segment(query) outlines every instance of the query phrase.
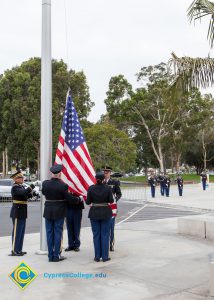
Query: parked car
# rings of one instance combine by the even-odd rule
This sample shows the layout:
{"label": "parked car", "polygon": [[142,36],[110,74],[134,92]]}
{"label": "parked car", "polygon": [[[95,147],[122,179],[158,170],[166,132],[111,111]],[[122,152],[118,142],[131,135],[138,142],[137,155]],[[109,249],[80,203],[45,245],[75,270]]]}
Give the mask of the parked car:
{"label": "parked car", "polygon": [[11,193],[11,189],[13,184],[13,180],[11,179],[0,179],[0,200],[8,200],[12,199]]}
{"label": "parked car", "polygon": [[[12,199],[11,190],[12,186],[14,182],[12,179],[0,179],[0,201],[4,201],[5,200],[7,201]],[[39,187],[38,185],[35,185],[35,189],[33,190],[37,193],[36,194],[32,199],[31,197],[31,201],[34,200],[34,201],[37,200],[37,202],[40,198],[40,194]],[[25,188],[29,187],[29,185],[33,182],[24,182],[23,184]]]}
{"label": "parked car", "polygon": [[111,177],[123,177],[123,174],[119,172],[115,172],[111,174]]}

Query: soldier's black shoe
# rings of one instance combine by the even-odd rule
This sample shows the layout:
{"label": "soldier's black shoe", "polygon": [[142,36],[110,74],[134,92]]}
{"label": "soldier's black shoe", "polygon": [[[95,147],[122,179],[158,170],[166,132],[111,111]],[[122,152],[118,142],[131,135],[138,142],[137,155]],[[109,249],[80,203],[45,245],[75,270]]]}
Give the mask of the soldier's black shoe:
{"label": "soldier's black shoe", "polygon": [[67,251],[66,252],[75,250],[75,248],[73,247],[68,247],[63,251]]}
{"label": "soldier's black shoe", "polygon": [[9,256],[23,256],[24,254],[13,251],[12,250],[10,255],[9,253]]}
{"label": "soldier's black shoe", "polygon": [[55,257],[54,259],[53,257],[53,262],[57,262],[62,261],[66,259],[66,257],[62,256],[58,257],[60,258]]}
{"label": "soldier's black shoe", "polygon": [[74,250],[75,252],[79,252],[80,250],[80,248],[79,247],[75,247]]}
{"label": "soldier's black shoe", "polygon": [[100,262],[100,259],[98,258],[94,258],[95,263],[96,262]]}
{"label": "soldier's black shoe", "polygon": [[24,251],[20,251],[22,252],[18,252],[23,255],[27,254],[28,253]]}
{"label": "soldier's black shoe", "polygon": [[110,257],[106,259],[103,259],[103,262],[110,261],[112,259]]}

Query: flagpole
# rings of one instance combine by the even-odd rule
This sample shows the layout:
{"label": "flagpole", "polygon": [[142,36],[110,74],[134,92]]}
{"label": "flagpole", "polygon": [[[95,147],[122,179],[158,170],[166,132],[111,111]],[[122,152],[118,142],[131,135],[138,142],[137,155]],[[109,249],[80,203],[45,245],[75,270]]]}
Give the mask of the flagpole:
{"label": "flagpole", "polygon": [[[51,0],[42,0],[42,44],[41,67],[41,112],[40,135],[40,180],[43,181],[50,178],[50,174],[49,168],[52,164],[52,73],[51,40]],[[41,199],[40,234],[40,250],[36,253],[46,253],[47,249],[46,233],[45,226],[45,221],[43,217],[44,205],[45,198],[42,194]]]}

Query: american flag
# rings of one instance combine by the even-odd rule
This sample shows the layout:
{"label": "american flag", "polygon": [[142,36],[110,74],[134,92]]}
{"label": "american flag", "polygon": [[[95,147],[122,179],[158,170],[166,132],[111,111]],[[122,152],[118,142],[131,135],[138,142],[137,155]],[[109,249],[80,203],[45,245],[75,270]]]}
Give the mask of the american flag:
{"label": "american flag", "polygon": [[68,184],[69,190],[79,196],[81,195],[85,198],[89,187],[96,182],[95,177],[95,173],[91,158],[87,147],[83,133],[73,101],[70,92],[68,92],[66,100],[66,105],[63,118],[62,126],[57,149],[55,163],[64,165],[63,166],[61,178],[64,182]]}

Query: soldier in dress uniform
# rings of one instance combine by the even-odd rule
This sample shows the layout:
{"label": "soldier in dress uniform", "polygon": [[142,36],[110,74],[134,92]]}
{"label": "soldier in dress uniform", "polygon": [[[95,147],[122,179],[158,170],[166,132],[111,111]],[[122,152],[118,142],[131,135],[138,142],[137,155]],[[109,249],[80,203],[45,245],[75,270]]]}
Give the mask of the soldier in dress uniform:
{"label": "soldier in dress uniform", "polygon": [[109,253],[109,245],[110,233],[112,214],[112,210],[109,205],[109,203],[113,203],[114,201],[111,187],[105,184],[103,184],[104,176],[103,172],[98,172],[96,175],[97,184],[90,186],[87,193],[87,197],[86,204],[91,205],[88,217],[90,218],[93,235],[94,248],[95,254],[94,261],[99,262],[101,258],[105,262],[110,260]]}
{"label": "soldier in dress uniform", "polygon": [[151,174],[148,178],[148,182],[151,188],[151,195],[153,199],[155,197],[155,193],[156,183],[157,182],[156,178],[154,174]]}
{"label": "soldier in dress uniform", "polygon": [[[104,183],[109,185],[110,186],[111,186],[115,202],[112,206],[115,206],[117,211],[117,202],[121,197],[122,195],[120,187],[120,181],[111,178],[111,174],[112,168],[108,166],[104,166],[106,167],[103,167],[104,175]],[[110,251],[114,251],[114,242],[115,244],[114,234],[115,222],[116,212],[112,217],[111,221],[110,240]]]}
{"label": "soldier in dress uniform", "polygon": [[33,196],[33,190],[35,187],[32,183],[29,187],[25,188],[23,184],[24,178],[23,174],[19,171],[18,170],[15,174],[11,175],[11,177],[14,181],[11,191],[13,204],[11,209],[10,216],[12,219],[13,224],[12,239],[12,249],[11,256],[22,256],[27,253],[23,251],[22,250],[24,238],[25,230],[27,215],[27,200]]}
{"label": "soldier in dress uniform", "polygon": [[183,179],[179,173],[175,181],[176,182],[178,186],[179,196],[182,196],[183,190]]}
{"label": "soldier in dress uniform", "polygon": [[64,219],[67,214],[67,203],[70,201],[77,204],[81,202],[83,198],[74,196],[68,192],[68,185],[63,182],[61,178],[62,165],[56,164],[49,168],[52,174],[52,178],[49,180],[45,180],[42,184],[42,192],[46,199],[45,204],[43,217],[45,218],[46,231],[48,248],[48,254],[49,262],[57,262],[61,261],[66,258],[60,255],[61,251],[61,245],[63,229]]}
{"label": "soldier in dress uniform", "polygon": [[157,180],[160,185],[160,190],[161,196],[164,196],[164,191],[165,187],[164,182],[164,174],[165,173],[161,172],[158,177]]}
{"label": "soldier in dress uniform", "polygon": [[204,170],[200,176],[201,176],[203,190],[206,190],[206,188],[207,176],[205,171]]}
{"label": "soldier in dress uniform", "polygon": [[166,195],[166,197],[169,197],[170,186],[171,180],[168,174],[167,173],[164,177],[164,187]]}

